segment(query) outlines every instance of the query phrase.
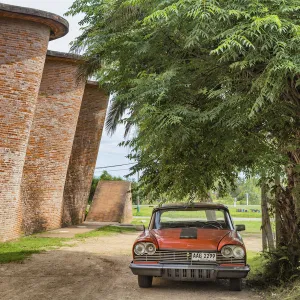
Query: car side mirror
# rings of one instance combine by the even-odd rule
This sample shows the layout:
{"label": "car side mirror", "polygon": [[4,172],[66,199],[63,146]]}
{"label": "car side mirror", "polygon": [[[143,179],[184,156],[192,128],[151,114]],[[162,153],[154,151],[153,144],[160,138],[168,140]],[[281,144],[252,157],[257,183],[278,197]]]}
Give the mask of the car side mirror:
{"label": "car side mirror", "polygon": [[146,230],[144,223],[146,221],[142,220],[141,222],[142,224],[143,232],[145,232],[145,228]]}
{"label": "car side mirror", "polygon": [[244,231],[246,229],[245,226],[246,225],[235,225],[236,232],[237,231]]}

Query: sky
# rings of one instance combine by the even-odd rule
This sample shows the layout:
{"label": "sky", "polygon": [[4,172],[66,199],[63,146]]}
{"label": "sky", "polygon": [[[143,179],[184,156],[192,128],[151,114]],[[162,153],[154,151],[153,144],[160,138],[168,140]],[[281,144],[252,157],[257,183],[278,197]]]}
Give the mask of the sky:
{"label": "sky", "polygon": [[[43,10],[63,16],[69,23],[69,33],[65,36],[49,43],[48,49],[63,52],[69,52],[70,47],[69,45],[76,37],[80,35],[80,27],[77,23],[81,20],[82,16],[78,15],[74,17],[64,16],[68,9],[72,4],[74,0],[0,0],[4,3]],[[111,137],[107,135],[104,130],[103,133],[97,160],[96,167],[108,166],[126,164],[131,162],[125,157],[128,153],[128,149],[118,147],[118,144],[123,140],[124,128],[120,125],[115,134]],[[128,169],[130,165],[112,168],[107,168],[107,171],[113,175],[118,176],[123,176],[128,174]],[[104,169],[95,169],[95,176],[99,176]]]}

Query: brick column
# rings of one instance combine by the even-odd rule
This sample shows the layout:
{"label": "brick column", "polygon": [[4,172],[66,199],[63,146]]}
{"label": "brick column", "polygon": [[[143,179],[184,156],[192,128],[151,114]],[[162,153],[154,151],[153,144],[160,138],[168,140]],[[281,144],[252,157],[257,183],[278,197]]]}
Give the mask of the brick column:
{"label": "brick column", "polygon": [[35,114],[28,145],[23,173],[21,189],[21,199],[23,210],[23,227],[25,234],[30,234],[36,232],[58,228],[61,226],[63,202],[63,194],[65,181],[78,117],[84,90],[85,82],[77,82],[77,75],[78,67],[82,62],[81,58],[77,56],[58,52],[48,51],[37,103]]}
{"label": "brick column", "polygon": [[87,82],[85,89],[81,107],[71,154],[66,181],[64,189],[64,202],[63,225],[79,224],[83,222],[93,176],[96,162],[106,114],[106,110],[108,102],[108,95],[101,89],[99,89],[97,82]]}
{"label": "brick column", "polygon": [[87,217],[87,221],[92,222],[110,222],[131,223],[132,219],[132,206],[131,187],[131,183],[126,181],[100,181],[97,186],[91,207]]}
{"label": "brick column", "polygon": [[67,21],[58,16],[42,11],[15,6],[0,3],[0,242],[16,238],[21,234],[21,229],[20,184],[29,134],[32,122],[46,54],[49,39],[59,38],[67,33],[68,29]]}

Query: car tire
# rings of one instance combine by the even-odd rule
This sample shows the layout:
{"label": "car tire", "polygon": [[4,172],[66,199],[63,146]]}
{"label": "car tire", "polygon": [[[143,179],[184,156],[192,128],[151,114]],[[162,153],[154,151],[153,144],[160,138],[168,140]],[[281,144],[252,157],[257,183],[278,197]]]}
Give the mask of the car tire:
{"label": "car tire", "polygon": [[240,278],[234,278],[230,279],[230,290],[233,291],[241,291],[242,289],[242,279]]}
{"label": "car tire", "polygon": [[152,287],[152,282],[153,276],[148,276],[138,275],[138,284],[140,288],[148,288]]}

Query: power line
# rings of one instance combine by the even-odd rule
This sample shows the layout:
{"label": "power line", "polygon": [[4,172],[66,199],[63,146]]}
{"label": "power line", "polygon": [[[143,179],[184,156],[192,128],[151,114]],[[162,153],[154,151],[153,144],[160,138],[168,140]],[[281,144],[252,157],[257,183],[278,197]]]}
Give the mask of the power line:
{"label": "power line", "polygon": [[130,163],[126,164],[114,165],[111,166],[97,167],[94,169],[104,169],[114,167],[122,166],[136,164],[134,163]]}
{"label": "power line", "polygon": [[124,170],[128,171],[130,169],[119,169],[115,170],[109,170],[109,172],[118,171],[126,171]]}

